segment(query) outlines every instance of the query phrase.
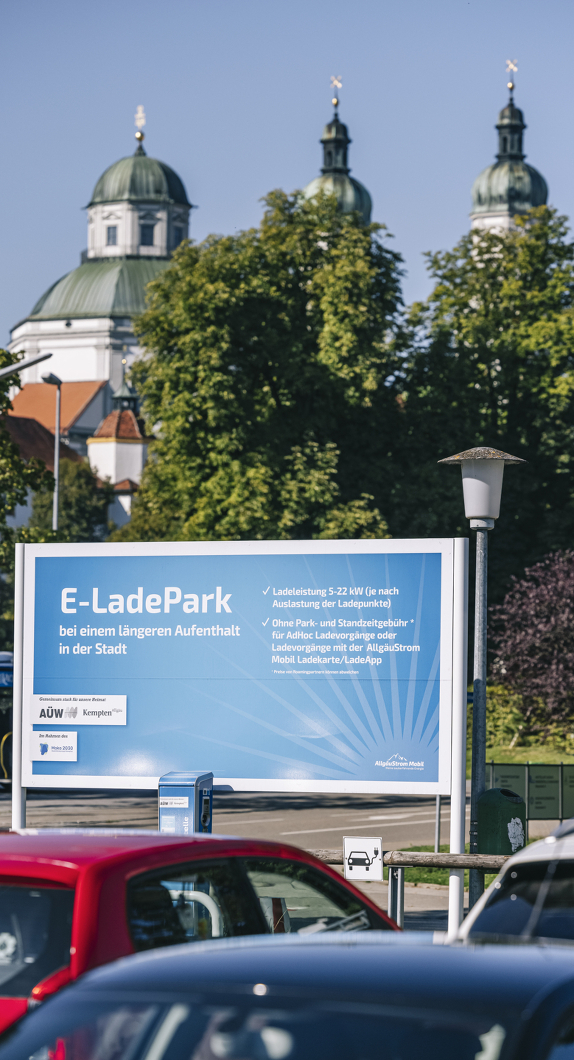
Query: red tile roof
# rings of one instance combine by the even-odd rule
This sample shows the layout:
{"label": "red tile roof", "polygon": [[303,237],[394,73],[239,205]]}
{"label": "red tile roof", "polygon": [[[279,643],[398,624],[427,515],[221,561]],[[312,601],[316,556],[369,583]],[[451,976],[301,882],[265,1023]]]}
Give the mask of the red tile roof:
{"label": "red tile roof", "polygon": [[107,438],[126,439],[142,441],[146,440],[142,430],[143,425],[136,417],[134,413],[131,409],[124,409],[122,410],[114,410],[104,419],[95,432],[94,437],[99,438]]}
{"label": "red tile roof", "polygon": [[[53,472],[54,468],[54,435],[36,420],[26,417],[18,417],[11,414],[3,419],[3,423],[13,442],[19,447],[21,458],[27,462],[34,457],[43,460],[48,469]],[[60,447],[60,459],[68,459],[79,463],[82,459],[77,452],[61,442]]]}
{"label": "red tile roof", "polygon": [[[55,425],[56,386],[44,383],[27,383],[16,395],[11,402],[13,410],[9,415],[34,419],[53,432]],[[107,385],[105,380],[98,381],[63,382],[61,388],[61,433],[66,434],[101,389]]]}
{"label": "red tile roof", "polygon": [[139,488],[137,483],[127,478],[119,482],[114,485],[114,491],[117,493],[121,493],[136,492]]}

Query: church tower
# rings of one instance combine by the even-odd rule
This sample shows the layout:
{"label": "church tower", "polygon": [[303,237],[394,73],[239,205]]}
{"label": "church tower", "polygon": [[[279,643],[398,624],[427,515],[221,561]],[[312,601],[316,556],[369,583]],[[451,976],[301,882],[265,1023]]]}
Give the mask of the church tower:
{"label": "church tower", "polygon": [[[334,108],[333,118],[324,128],[321,143],[323,147],[323,164],[320,176],[311,181],[302,191],[306,199],[312,199],[322,191],[328,194],[336,194],[340,209],[343,213],[359,212],[364,223],[368,224],[371,219],[372,202],[369,192],[360,182],[350,176],[350,169],[348,165],[348,147],[351,142],[346,125],[340,122],[338,112],[339,101],[336,94],[332,101]],[[341,85],[340,78],[331,78],[335,92]]]}
{"label": "church tower", "polygon": [[[66,442],[85,456],[88,437],[92,437],[101,421],[112,411],[113,397],[123,382],[123,363],[129,367],[140,351],[131,320],[145,309],[146,285],[164,271],[176,247],[188,234],[190,205],[182,180],[168,165],[148,156],[143,148],[145,116],[140,106],[136,115],[136,152],[112,164],[97,181],[88,205],[88,246],[81,256],[81,265],[53,284],[35,304],[29,316],[12,328],[9,351],[32,356],[38,353],[51,352],[50,370],[62,380],[62,435]],[[53,388],[40,381],[46,365],[41,363],[21,372],[23,387],[12,399],[15,415],[32,416],[53,430]]]}
{"label": "church tower", "polygon": [[[548,193],[546,181],[535,168],[525,163],[523,149],[523,134],[526,127],[522,111],[515,106],[513,97],[514,83],[511,79],[508,84],[510,92],[508,104],[500,113],[496,128],[498,132],[498,148],[497,161],[485,169],[475,180],[472,190],[472,200],[471,225],[473,229],[495,229],[508,230],[513,227],[514,216],[526,214],[531,208],[546,204]],[[516,69],[515,64],[509,61],[509,70]]]}

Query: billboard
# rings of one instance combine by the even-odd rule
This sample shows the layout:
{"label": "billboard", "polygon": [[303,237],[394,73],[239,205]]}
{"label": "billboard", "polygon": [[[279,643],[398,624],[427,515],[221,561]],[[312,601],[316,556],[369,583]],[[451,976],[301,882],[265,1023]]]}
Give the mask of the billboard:
{"label": "billboard", "polygon": [[22,784],[26,787],[157,787],[158,778],[169,771],[212,770],[215,786],[241,790],[446,794],[450,792],[455,544],[454,539],[392,540],[197,543],[193,542],[25,546],[22,687]]}

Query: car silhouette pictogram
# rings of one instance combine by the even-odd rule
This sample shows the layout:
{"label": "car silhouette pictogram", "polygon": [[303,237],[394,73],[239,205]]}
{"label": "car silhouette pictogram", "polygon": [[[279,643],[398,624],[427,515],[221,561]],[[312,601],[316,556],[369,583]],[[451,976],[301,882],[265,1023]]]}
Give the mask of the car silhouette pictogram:
{"label": "car silhouette pictogram", "polygon": [[349,855],[347,862],[349,870],[355,867],[362,867],[369,871],[370,867],[377,857],[379,852],[376,848],[374,852],[373,858],[370,858],[366,851],[352,851]]}

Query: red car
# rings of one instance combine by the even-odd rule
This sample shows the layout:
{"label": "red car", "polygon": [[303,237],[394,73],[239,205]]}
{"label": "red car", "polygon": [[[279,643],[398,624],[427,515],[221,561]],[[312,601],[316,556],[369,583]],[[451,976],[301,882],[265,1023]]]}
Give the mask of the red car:
{"label": "red car", "polygon": [[381,909],[327,866],[303,850],[279,843],[215,836],[169,837],[158,834],[83,833],[72,830],[66,833],[0,834],[0,1032],[23,1015],[31,1003],[39,1002],[90,969],[141,950],[215,937],[292,932],[354,931],[372,929],[399,930]]}

